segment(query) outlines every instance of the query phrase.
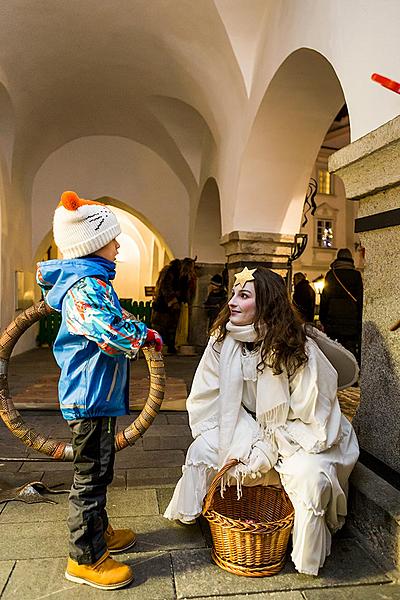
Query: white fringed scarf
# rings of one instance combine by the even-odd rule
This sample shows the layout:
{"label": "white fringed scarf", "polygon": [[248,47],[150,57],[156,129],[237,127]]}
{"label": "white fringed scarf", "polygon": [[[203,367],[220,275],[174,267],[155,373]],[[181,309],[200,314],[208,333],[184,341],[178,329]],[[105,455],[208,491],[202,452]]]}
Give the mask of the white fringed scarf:
{"label": "white fringed scarf", "polygon": [[288,377],[285,372],[279,375],[274,375],[271,368],[266,365],[262,373],[256,370],[257,365],[260,360],[260,353],[253,352],[246,356],[242,354],[243,343],[255,342],[258,337],[253,325],[237,326],[229,322],[226,324],[227,334],[222,345],[220,357],[219,372],[220,389],[219,440],[219,467],[223,466],[229,459],[243,457],[233,456],[230,451],[234,436],[242,401],[244,380],[257,380],[256,407],[256,419],[260,426],[264,437],[274,438],[275,428],[285,424],[288,416],[290,398]]}

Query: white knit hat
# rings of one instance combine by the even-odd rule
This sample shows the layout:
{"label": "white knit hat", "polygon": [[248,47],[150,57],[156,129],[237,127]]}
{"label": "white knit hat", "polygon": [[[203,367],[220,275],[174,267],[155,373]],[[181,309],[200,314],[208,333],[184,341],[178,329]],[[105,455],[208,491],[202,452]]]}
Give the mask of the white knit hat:
{"label": "white knit hat", "polygon": [[73,191],[67,191],[62,194],[59,205],[55,211],[53,222],[53,233],[55,242],[65,259],[75,258],[85,256],[95,252],[106,245],[121,233],[121,228],[115,215],[109,207],[99,202],[82,199]]}

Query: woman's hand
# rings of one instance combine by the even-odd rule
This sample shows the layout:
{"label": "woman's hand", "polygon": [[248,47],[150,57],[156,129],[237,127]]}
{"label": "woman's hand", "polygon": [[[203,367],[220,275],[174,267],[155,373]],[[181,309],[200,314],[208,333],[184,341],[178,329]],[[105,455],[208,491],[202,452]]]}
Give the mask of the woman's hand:
{"label": "woman's hand", "polygon": [[277,458],[277,452],[273,450],[272,446],[261,440],[258,440],[253,446],[249,458],[248,467],[251,473],[252,478],[260,477],[264,474],[272,469],[276,462]]}

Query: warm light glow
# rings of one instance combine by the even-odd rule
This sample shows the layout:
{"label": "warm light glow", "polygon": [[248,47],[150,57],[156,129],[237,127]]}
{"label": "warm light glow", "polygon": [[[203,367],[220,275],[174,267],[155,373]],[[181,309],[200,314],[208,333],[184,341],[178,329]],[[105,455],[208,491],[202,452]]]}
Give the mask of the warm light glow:
{"label": "warm light glow", "polygon": [[[116,215],[121,226],[122,233],[116,238],[120,246],[116,259],[117,264],[116,275],[114,282],[114,287],[120,298],[131,298],[138,301],[143,300],[148,300],[145,295],[145,286],[154,285],[159,272],[164,265],[166,252],[164,246],[147,225],[134,216],[123,210],[113,206],[112,210]],[[153,249],[157,246],[157,252]]]}
{"label": "warm light glow", "polygon": [[321,278],[319,278],[313,282],[315,289],[319,295],[320,294],[321,294],[323,290],[325,283],[325,281],[323,277]]}
{"label": "warm light glow", "polygon": [[125,233],[121,233],[117,238],[117,240],[120,245],[116,259],[116,263],[123,263],[128,261],[130,247],[132,243],[132,239]]}

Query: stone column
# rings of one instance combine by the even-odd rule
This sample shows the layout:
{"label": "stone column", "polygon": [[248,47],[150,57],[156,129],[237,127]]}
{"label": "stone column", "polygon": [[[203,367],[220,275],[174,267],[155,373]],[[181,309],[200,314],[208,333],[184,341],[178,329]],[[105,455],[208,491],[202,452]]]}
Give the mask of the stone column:
{"label": "stone column", "polygon": [[285,234],[261,232],[234,231],[221,237],[221,245],[225,248],[230,285],[233,283],[233,274],[241,270],[246,266],[253,268],[259,266],[264,266],[273,270],[285,277],[287,273],[288,260],[294,246],[294,236]]}
{"label": "stone column", "polygon": [[362,449],[383,463],[381,475],[386,464],[391,470],[392,475],[400,473],[400,330],[390,331],[391,326],[400,319],[400,116],[379,128],[332,155],[329,161],[329,170],[343,179],[347,198],[359,201],[359,215],[355,227],[365,248],[363,329],[362,348],[361,403],[354,423]]}

